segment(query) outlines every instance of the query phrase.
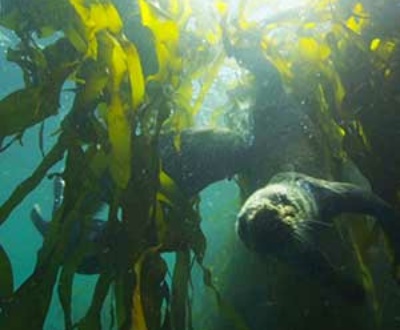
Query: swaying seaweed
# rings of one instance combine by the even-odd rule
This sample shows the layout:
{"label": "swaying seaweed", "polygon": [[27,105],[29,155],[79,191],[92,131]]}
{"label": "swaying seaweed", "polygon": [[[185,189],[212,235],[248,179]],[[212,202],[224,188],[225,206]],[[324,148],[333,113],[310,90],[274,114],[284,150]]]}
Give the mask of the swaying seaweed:
{"label": "swaying seaweed", "polygon": [[[211,271],[203,265],[207,239],[201,230],[197,198],[186,194],[164,171],[158,148],[161,132],[174,133],[173,144],[178,155],[182,148],[181,131],[193,125],[201,107],[224,66],[229,66],[228,56],[237,62],[236,68],[244,78],[232,90],[253,90],[255,96],[253,114],[255,119],[261,106],[277,105],[280,96],[289,93],[294,100],[310,106],[312,116],[326,136],[324,153],[330,153],[339,161],[350,155],[364,172],[382,197],[398,207],[399,158],[389,159],[397,147],[399,89],[400,32],[395,23],[400,15],[400,8],[391,1],[352,1],[328,0],[312,1],[312,5],[295,9],[301,15],[293,15],[293,10],[257,22],[251,20],[249,12],[261,4],[256,1],[239,1],[237,12],[224,1],[215,1],[209,17],[200,17],[197,1],[102,0],[1,0],[0,5],[0,25],[16,34],[20,43],[8,50],[7,58],[22,70],[24,87],[0,99],[0,158],[14,141],[23,140],[24,131],[41,124],[40,141],[43,159],[30,176],[17,185],[9,198],[0,207],[0,225],[4,224],[11,214],[48,174],[53,165],[61,161],[66,163],[62,175],[66,183],[64,200],[52,219],[49,231],[40,250],[34,271],[19,288],[14,288],[11,264],[6,252],[0,244],[0,329],[42,329],[56,288],[63,309],[65,329],[101,329],[102,307],[111,289],[114,293],[115,325],[118,329],[153,330],[178,330],[193,329],[190,285],[193,262],[197,262],[203,271],[204,283],[214,291],[220,312],[230,320],[234,329],[249,329],[245,322],[230,303],[221,296],[213,282]],[[109,206],[104,240],[100,257],[101,270],[88,311],[80,321],[72,319],[72,288],[75,274],[84,257],[94,247],[82,238],[94,215],[105,202]],[[60,112],[60,98],[66,83],[73,85],[74,102],[57,129],[57,141],[46,154],[43,150],[43,126],[46,120]],[[372,234],[365,224],[353,226],[353,242],[365,285],[373,297],[374,283],[364,257]],[[171,283],[167,282],[168,267],[163,252],[173,252],[176,256]],[[82,228],[74,252],[69,251],[69,241],[77,227]],[[220,109],[215,110],[214,124],[235,101],[234,97]],[[244,175],[239,179],[243,190],[249,192],[252,180]],[[383,110],[394,128],[383,130]],[[374,297],[375,313],[381,315],[384,305]],[[43,47],[40,39],[52,37],[52,42]],[[382,147],[389,139],[393,139],[388,150]],[[202,29],[192,22],[204,22]],[[105,188],[104,177],[111,178]],[[273,101],[267,95],[276,95]]]}

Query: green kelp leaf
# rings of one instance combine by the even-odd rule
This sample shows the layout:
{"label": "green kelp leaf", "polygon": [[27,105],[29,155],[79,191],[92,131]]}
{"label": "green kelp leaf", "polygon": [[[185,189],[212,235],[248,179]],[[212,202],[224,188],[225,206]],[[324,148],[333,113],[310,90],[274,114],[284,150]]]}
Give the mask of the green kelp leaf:
{"label": "green kelp leaf", "polygon": [[301,56],[305,61],[312,62],[322,62],[326,60],[329,56],[331,52],[329,47],[325,44],[321,44],[319,41],[314,38],[308,37],[303,37],[299,39],[299,52]]}
{"label": "green kelp leaf", "polygon": [[[18,59],[13,60],[18,63],[24,71],[24,65],[29,66],[29,68],[25,68],[31,75],[29,79],[37,80],[34,85],[11,93],[0,101],[0,138],[21,132],[34,125],[41,122],[48,117],[58,113],[60,93],[63,84],[67,76],[75,70],[77,65],[76,61],[76,54],[71,48],[65,39],[61,39],[43,51],[47,61],[42,65],[33,65],[23,62],[19,62]],[[61,63],[55,63],[56,56],[65,61]],[[20,51],[18,57],[25,57]],[[33,66],[34,72],[31,72]]]}
{"label": "green kelp leaf", "polygon": [[51,261],[36,268],[34,272],[20,287],[13,295],[6,300],[0,301],[0,329],[42,329],[45,321],[52,298],[53,288],[55,284],[58,272],[58,262],[57,258],[52,258]]}
{"label": "green kelp leaf", "polygon": [[[67,212],[78,212],[72,222],[78,222],[82,226],[83,230],[88,228],[87,224],[89,224],[95,213],[98,212],[101,205],[101,196],[102,192],[101,181],[101,176],[104,170],[104,155],[101,151],[97,154],[97,149],[94,145],[86,149],[78,146],[73,146],[68,149],[66,164],[66,169],[63,175],[66,185],[64,195],[64,204]],[[72,226],[68,229],[73,229],[73,225],[65,223],[66,226]]]}
{"label": "green kelp leaf", "polygon": [[361,1],[355,4],[352,10],[353,15],[349,17],[346,23],[346,26],[353,31],[358,34],[361,34],[366,27],[370,24],[370,17],[368,12],[366,11],[364,6]]}
{"label": "green kelp leaf", "polygon": [[164,82],[171,78],[171,73],[180,72],[181,66],[181,57],[178,50],[179,30],[177,23],[171,20],[165,19],[161,19],[157,13],[157,11],[148,1],[140,0],[138,2],[141,14],[142,24],[147,27],[152,31],[154,37],[159,69],[157,74],[150,77],[147,79],[160,81]]}
{"label": "green kelp leaf", "polygon": [[[64,202],[60,210],[65,217],[61,223],[59,231],[63,233],[61,238],[58,239],[58,246],[64,253],[63,267],[59,281],[58,292],[60,300],[64,313],[65,330],[72,329],[72,319],[71,315],[72,307],[72,292],[74,275],[78,268],[82,263],[84,257],[91,253],[97,253],[91,243],[84,239],[90,237],[91,222],[95,213],[100,206],[100,190],[99,177],[96,175],[101,175],[105,168],[103,162],[104,156],[101,151],[97,154],[97,150],[94,146],[84,150],[78,147],[68,149],[68,156],[66,164],[67,169],[63,176],[64,176],[66,183],[64,198]],[[71,238],[77,225],[80,228],[79,237],[75,237],[77,241],[73,250],[71,250]],[[91,304],[100,304],[97,300]],[[51,229],[50,234],[57,234]]]}
{"label": "green kelp leaf", "polygon": [[203,236],[200,227],[200,220],[198,210],[195,208],[197,200],[192,200],[185,196],[175,183],[165,172],[161,171],[159,176],[160,184],[159,190],[156,195],[157,207],[155,214],[156,216],[157,234],[163,249],[167,251],[175,251],[183,247],[193,248],[199,251],[201,250]]}
{"label": "green kelp leaf", "polygon": [[41,181],[47,173],[48,170],[55,164],[62,159],[64,153],[66,148],[64,139],[64,135],[61,135],[56,143],[51,150],[45,157],[30,177],[25,180],[14,190],[12,194],[4,204],[0,208],[0,226],[7,219],[10,214],[25,198]]}
{"label": "green kelp leaf", "polygon": [[49,72],[52,78],[56,81],[62,81],[72,73],[78,68],[80,68],[80,63],[81,55],[77,52],[73,46],[67,38],[60,38],[55,42],[46,47],[43,51],[44,56],[46,61],[46,67],[42,68],[44,72],[42,74],[44,83],[48,78]]}
{"label": "green kelp leaf", "polygon": [[[74,275],[85,256],[92,252],[96,253],[91,243],[81,238],[89,238],[90,223],[93,219],[94,213],[98,210],[100,203],[100,192],[98,174],[101,175],[105,168],[103,163],[104,155],[100,150],[100,155],[96,154],[97,149],[93,146],[85,150],[76,146],[71,146],[68,151],[68,155],[66,163],[66,170],[63,176],[66,182],[66,185],[63,204],[57,212],[54,219],[44,246],[40,254],[40,260],[45,260],[50,257],[49,252],[52,246],[56,245],[57,251],[61,251],[63,266],[58,285],[58,293],[64,313],[65,330],[73,329],[72,320],[72,292]],[[71,250],[71,238],[77,225],[80,228],[78,241],[75,245],[75,249]],[[96,299],[92,304],[100,304]]]}
{"label": "green kelp leaf", "polygon": [[[42,111],[41,102],[41,98],[42,88],[38,87],[33,87],[17,91],[10,94],[0,101],[0,136],[5,137],[9,135],[17,133],[41,121],[49,115],[48,113]],[[45,108],[44,111],[49,111],[49,108]]]}
{"label": "green kelp leaf", "polygon": [[326,141],[325,144],[328,148],[324,151],[328,154],[332,154],[339,159],[344,159],[345,155],[342,147],[342,143],[344,135],[344,131],[337,123],[334,119],[332,113],[335,108],[335,101],[340,102],[336,97],[337,93],[334,91],[331,93],[335,95],[333,102],[329,104],[327,93],[328,89],[331,85],[324,86],[323,84],[319,84],[315,89],[314,94],[319,106],[319,111],[316,112],[316,120],[324,132]]}
{"label": "green kelp leaf", "polygon": [[142,271],[145,258],[148,253],[150,253],[150,250],[142,253],[142,254],[136,262],[134,266],[135,276],[135,287],[133,293],[132,300],[131,323],[132,321],[131,330],[148,330],[148,328],[144,311],[144,304],[142,292],[142,283],[143,271]]}
{"label": "green kelp leaf", "polygon": [[16,1],[10,0],[6,0],[2,2],[9,2],[8,9],[3,15],[0,15],[0,25],[1,25],[18,33],[22,33],[28,31],[37,32],[40,37],[46,37],[68,24],[69,20],[71,19],[72,9],[68,2],[64,0],[57,1],[47,0],[22,0]]}
{"label": "green kelp leaf", "polygon": [[104,30],[108,30],[113,33],[118,33],[122,28],[122,22],[116,9],[110,2],[106,1],[102,2],[79,0],[69,0],[70,3],[74,8],[80,19],[77,30],[73,29],[69,29],[67,34],[72,42],[81,53],[85,53],[85,56],[90,58],[97,59],[98,53],[98,45],[97,32]]}
{"label": "green kelp leaf", "polygon": [[18,31],[20,23],[23,19],[21,14],[19,10],[14,6],[12,5],[11,1],[7,1],[7,9],[5,9],[5,7],[3,3],[2,3],[0,19],[0,25],[4,27],[14,31]]}
{"label": "green kelp leaf", "polygon": [[46,118],[57,113],[58,107],[58,94],[59,90],[53,91],[46,89],[50,86],[44,86],[40,87],[33,87],[17,91],[10,94],[0,101],[0,136],[4,137],[21,132],[29,127],[41,122]]}
{"label": "green kelp leaf", "polygon": [[379,298],[379,292],[378,288],[375,284],[372,270],[367,262],[368,258],[368,253],[371,241],[372,231],[367,224],[368,219],[359,219],[363,221],[353,221],[351,224],[351,232],[353,250],[358,264],[360,277],[362,281],[363,287],[369,297],[374,316],[378,324],[380,323],[382,303]]}
{"label": "green kelp leaf", "polygon": [[101,96],[108,82],[109,82],[110,76],[106,69],[102,63],[95,61],[87,61],[81,71],[83,81],[83,85],[78,95],[82,104],[82,108],[84,105],[94,101]]}
{"label": "green kelp leaf", "polygon": [[58,293],[61,305],[63,309],[64,315],[64,322],[65,330],[72,330],[72,310],[71,306],[72,300],[72,291],[74,274],[77,268],[77,265],[70,266],[70,264],[66,264],[63,268],[60,277],[58,285]]}
{"label": "green kelp leaf", "polygon": [[116,317],[118,329],[125,327],[129,328],[128,324],[131,322],[132,308],[132,292],[134,289],[134,281],[132,272],[118,272],[116,276],[114,287],[115,297],[116,313]]}
{"label": "green kelp leaf", "polygon": [[[64,202],[56,213],[49,231],[45,238],[44,244],[38,255],[37,265],[33,274],[13,296],[4,308],[8,314],[6,322],[11,322],[18,325],[11,329],[22,329],[28,327],[35,329],[41,329],[46,318],[52,297],[54,287],[56,283],[59,267],[62,262],[70,242],[71,232],[71,228],[74,220],[79,218],[79,213],[77,210],[82,208],[84,202],[84,198],[79,198],[72,209],[64,218],[65,208]],[[66,307],[67,296],[65,293],[72,289],[72,281],[68,281],[68,277],[64,275],[59,284],[64,292],[61,296],[61,302],[65,311],[69,311]],[[23,315],[22,318],[25,323],[18,323],[17,316],[19,313]],[[70,315],[65,313],[64,318],[68,320]],[[71,323],[66,322],[68,330],[70,329]],[[33,324],[27,322],[35,320]],[[15,313],[15,321],[13,313]],[[29,309],[29,312],[24,310]]]}
{"label": "green kelp leaf", "polygon": [[157,195],[157,199],[162,202],[171,206],[172,207],[175,205],[184,205],[183,203],[187,203],[187,199],[183,193],[175,183],[172,178],[167,175],[164,171],[160,171],[159,178],[160,185],[159,187],[159,191]]}
{"label": "green kelp leaf", "polygon": [[172,280],[171,305],[171,319],[172,329],[176,329],[175,330],[191,328],[187,326],[189,319],[188,313],[190,313],[189,302],[189,287],[191,263],[189,250],[185,250],[176,252],[176,263],[174,269]]}
{"label": "green kelp leaf", "polygon": [[157,200],[154,207],[151,210],[152,217],[153,217],[155,222],[158,241],[162,244],[165,243],[168,231],[168,226],[165,220],[163,205],[164,202],[161,202],[159,195],[158,193],[157,195]]}
{"label": "green kelp leaf", "polygon": [[131,173],[131,121],[136,110],[124,102],[124,99],[122,91],[125,86],[123,82],[128,73],[127,63],[127,54],[118,39],[114,37],[109,33],[103,33],[101,37],[102,52],[101,57],[110,71],[110,80],[107,86],[108,91],[110,94],[110,99],[108,107],[106,123],[107,123],[109,139],[111,143],[110,168],[112,177],[118,187],[123,189],[127,186]]}
{"label": "green kelp leaf", "polygon": [[140,57],[135,45],[128,43],[123,45],[126,56],[126,63],[130,81],[131,97],[132,107],[136,110],[142,103],[144,98],[145,92],[145,84]]}
{"label": "green kelp leaf", "polygon": [[22,69],[23,73],[23,79],[26,87],[35,86],[43,82],[48,75],[48,71],[47,62],[45,57],[42,51],[36,47],[28,45],[27,42],[21,42],[16,49],[9,48],[7,52],[7,60],[15,63]]}
{"label": "green kelp leaf", "polygon": [[109,107],[108,112],[107,121],[109,136],[112,146],[110,168],[113,179],[119,188],[125,189],[129,181],[131,173],[131,128],[123,110],[123,106],[119,97],[114,97]]}
{"label": "green kelp leaf", "polygon": [[79,321],[76,327],[79,330],[87,330],[102,329],[101,324],[101,320],[100,316],[103,305],[108,293],[113,278],[109,274],[105,273],[100,275],[99,279],[97,281],[91,305],[87,313],[83,319]]}
{"label": "green kelp leaf", "polygon": [[10,296],[13,292],[13,273],[11,263],[4,249],[0,243],[0,302],[2,300],[1,299]]}
{"label": "green kelp leaf", "polygon": [[144,313],[148,329],[159,329],[162,322],[161,318],[163,314],[162,310],[162,306],[166,298],[167,292],[165,280],[165,277],[167,273],[167,264],[161,256],[159,252],[157,252],[147,254],[142,269],[142,274],[141,293]]}

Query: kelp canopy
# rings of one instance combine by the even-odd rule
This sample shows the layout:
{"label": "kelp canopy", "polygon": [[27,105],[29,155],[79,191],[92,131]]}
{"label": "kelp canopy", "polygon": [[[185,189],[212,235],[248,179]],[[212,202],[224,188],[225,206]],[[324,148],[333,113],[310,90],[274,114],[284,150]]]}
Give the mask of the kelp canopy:
{"label": "kelp canopy", "polygon": [[[103,303],[110,289],[115,293],[115,325],[122,329],[192,329],[190,283],[193,260],[200,264],[204,272],[205,284],[213,287],[210,273],[202,264],[207,240],[201,232],[196,200],[185,197],[176,185],[163,171],[157,147],[160,131],[180,132],[184,128],[193,126],[208,94],[216,90],[229,89],[231,97],[225,105],[207,109],[214,126],[225,116],[231,119],[249,108],[242,105],[262,90],[264,74],[274,68],[280,78],[274,82],[300,102],[316,109],[317,119],[332,141],[331,146],[341,145],[345,148],[330,150],[339,158],[347,151],[367,175],[375,189],[391,203],[398,205],[399,156],[395,153],[400,125],[396,111],[400,98],[399,49],[400,31],[396,25],[400,7],[390,0],[373,1],[325,0],[290,5],[277,13],[272,12],[280,1],[249,1],[227,2],[127,0],[2,0],[0,24],[18,35],[19,44],[7,52],[7,59],[21,67],[25,87],[9,94],[0,101],[0,142],[3,153],[29,129],[59,112],[61,94],[66,84],[73,85],[74,102],[59,125],[56,142],[49,151],[43,150],[42,162],[29,177],[19,183],[0,209],[0,224],[4,223],[12,212],[40,183],[56,163],[64,160],[66,188],[63,204],[56,213],[33,272],[19,288],[13,288],[13,272],[5,250],[0,249],[0,329],[42,329],[56,287],[63,308],[65,329],[99,329]],[[100,203],[100,192],[105,189],[108,197],[107,240],[102,260],[103,269],[98,279],[91,305],[83,319],[76,321],[71,316],[74,274],[89,244],[82,239],[72,254],[65,258],[68,242],[76,222],[86,229]],[[171,282],[166,280],[168,268],[162,253],[167,251],[176,253]],[[237,318],[222,302],[215,290],[221,312]],[[112,183],[105,188],[100,179],[109,172]],[[230,69],[236,71],[235,81],[223,77]],[[180,149],[180,134],[174,139],[175,149]],[[43,46],[41,40],[49,37],[54,41]],[[240,125],[233,119],[226,125]],[[234,325],[243,327],[238,320]]]}

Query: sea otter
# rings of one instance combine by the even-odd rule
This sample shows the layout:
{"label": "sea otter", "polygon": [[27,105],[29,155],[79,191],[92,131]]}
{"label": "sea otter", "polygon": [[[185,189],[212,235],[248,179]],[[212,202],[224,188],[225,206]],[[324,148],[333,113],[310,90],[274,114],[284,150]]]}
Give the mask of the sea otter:
{"label": "sea otter", "polygon": [[399,218],[388,204],[371,192],[352,184],[322,180],[298,173],[280,173],[273,177],[267,185],[253,193],[246,201],[239,212],[236,226],[238,235],[247,247],[261,256],[273,256],[320,280],[325,285],[337,289],[345,298],[357,302],[363,298],[363,288],[356,281],[341,275],[315,243],[315,238],[320,231],[333,226],[333,218],[343,213],[360,213],[375,217],[388,237],[394,254],[394,266],[398,264],[400,253],[400,225]]}
{"label": "sea otter", "polygon": [[[351,299],[360,299],[363,294],[363,289],[352,280],[340,278],[337,271],[314,243],[316,237],[320,230],[332,225],[333,218],[342,213],[360,213],[375,216],[390,239],[397,261],[400,254],[400,225],[396,222],[397,218],[392,208],[372,192],[352,184],[327,181],[314,178],[300,173],[289,172],[275,175],[267,185],[253,193],[245,202],[239,214],[236,227],[239,236],[246,246],[260,255],[272,255],[309,273],[317,273],[323,283],[340,287],[344,295]],[[189,130],[184,132],[183,147],[180,153],[173,150],[171,137],[160,143],[166,170],[178,183],[184,192],[191,196],[213,182],[233,174],[245,167],[244,156],[252,154],[235,134],[225,130]],[[86,238],[88,242],[97,245],[102,243],[105,234],[106,222],[99,219],[94,219]],[[101,272],[98,255],[86,255],[76,271],[82,274],[91,274]],[[42,216],[39,206],[35,205],[31,212],[31,218],[35,226],[44,237],[50,224]],[[54,192],[53,215],[62,204],[65,181],[57,175],[54,179]],[[70,246],[75,247],[80,228],[75,228]],[[196,162],[205,151],[209,155],[206,162]],[[210,140],[219,143],[206,144]],[[211,171],[218,166],[219,172]],[[222,147],[225,153],[221,153]]]}
{"label": "sea otter", "polygon": [[[353,277],[343,273],[337,264],[331,262],[318,244],[319,233],[328,228],[336,229],[332,224],[335,216],[345,212],[367,214],[376,217],[391,242],[397,261],[399,255],[400,233],[394,212],[390,206],[368,190],[356,185],[322,180],[298,173],[283,173],[275,176],[264,188],[258,188],[245,202],[237,220],[237,231],[239,236],[248,247],[262,256],[273,256],[280,261],[318,281],[331,292],[337,292],[347,301],[358,305],[364,301],[365,294],[363,286]],[[200,191],[212,182],[231,176],[253,166],[253,159],[260,147],[255,148],[228,131],[220,132],[223,143],[218,145],[217,131],[213,130],[197,132],[191,129],[183,135],[182,147],[179,152],[171,147],[172,138],[160,143],[161,155],[165,169],[187,195]],[[224,293],[250,324],[254,323],[254,329],[262,329],[274,311],[271,304],[267,311],[262,307],[265,317],[260,317],[260,310],[255,306],[271,295],[267,289],[270,279],[265,269],[267,263],[254,261],[237,243],[234,248],[231,265],[235,272],[234,281]],[[90,254],[84,256],[76,271],[82,274],[94,274],[102,271],[100,255]],[[94,220],[93,225],[87,233],[87,240],[95,245],[95,251],[104,251],[100,246],[106,231],[105,221]],[[309,317],[303,306],[298,312],[301,319],[330,312],[333,318],[344,313],[340,308],[341,304],[333,304],[334,308],[314,306],[314,300],[305,300],[313,309]],[[45,235],[49,225],[40,214],[39,210],[36,206],[31,213],[32,220],[41,233]],[[54,211],[62,202],[62,190],[55,186],[54,195]],[[71,237],[71,247],[79,232],[78,227]],[[345,318],[336,326],[331,329],[338,329],[349,320]],[[247,292],[235,295],[236,288],[243,288]],[[341,242],[337,242],[334,245],[335,249]],[[212,172],[217,166],[219,172]],[[206,140],[215,142],[206,144]]]}

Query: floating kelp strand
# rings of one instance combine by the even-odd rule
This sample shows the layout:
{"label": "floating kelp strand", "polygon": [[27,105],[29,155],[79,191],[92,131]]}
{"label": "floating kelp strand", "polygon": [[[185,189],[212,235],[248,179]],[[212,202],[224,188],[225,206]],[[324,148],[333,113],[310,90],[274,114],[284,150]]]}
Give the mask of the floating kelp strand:
{"label": "floating kelp strand", "polygon": [[59,300],[63,310],[64,324],[65,330],[72,330],[72,295],[73,279],[76,267],[70,267],[70,263],[68,263],[63,266],[57,287],[58,291]]}
{"label": "floating kelp strand", "polygon": [[22,144],[22,133],[20,133],[11,138],[4,146],[3,143],[3,142],[5,138],[0,136],[0,153],[4,152],[5,151],[10,147],[11,147],[13,143],[17,141],[21,144]]}
{"label": "floating kelp strand", "polygon": [[85,316],[74,326],[79,330],[84,330],[101,329],[101,325],[100,316],[102,308],[111,284],[114,279],[109,273],[102,273],[97,281],[93,298],[92,303],[89,308]]}
{"label": "floating kelp strand", "polygon": [[[35,49],[37,55],[27,61],[20,61],[27,56],[28,50],[19,50],[13,56],[13,61],[21,67],[26,77],[26,87],[15,91],[9,94],[0,101],[0,139],[12,135],[20,133],[36,124],[43,122],[45,119],[58,113],[62,86],[64,85],[66,79],[78,66],[76,53],[66,41],[65,39],[60,39],[56,43],[49,46],[43,51]],[[63,63],[54,64],[54,57],[60,57]],[[43,63],[38,64],[37,56],[41,58]],[[31,77],[38,77],[34,79]]]}
{"label": "floating kelp strand", "polygon": [[4,223],[7,219],[10,214],[25,198],[32,190],[34,190],[41,181],[45,176],[50,168],[62,159],[65,151],[66,147],[64,139],[64,135],[61,135],[56,143],[50,151],[44,158],[40,164],[33,173],[30,177],[25,180],[16,188],[8,199],[0,208],[0,225]]}
{"label": "floating kelp strand", "polygon": [[188,306],[189,300],[188,292],[189,286],[188,287],[190,276],[190,250],[185,250],[176,252],[177,256],[173,274],[172,282],[171,303],[171,325],[172,329],[176,330],[181,329],[190,329],[190,325],[188,324],[190,311]]}
{"label": "floating kelp strand", "polygon": [[[9,259],[6,252],[1,244],[0,245],[0,301],[5,298],[11,295],[13,291],[13,285],[14,287],[13,278],[13,273],[10,260]],[[0,313],[1,315],[1,310]]]}
{"label": "floating kelp strand", "polygon": [[7,299],[0,301],[0,329],[42,329],[48,312],[52,296],[54,285],[56,281],[59,267],[59,259],[55,258],[49,258],[45,264],[36,266],[33,274],[10,296]]}

